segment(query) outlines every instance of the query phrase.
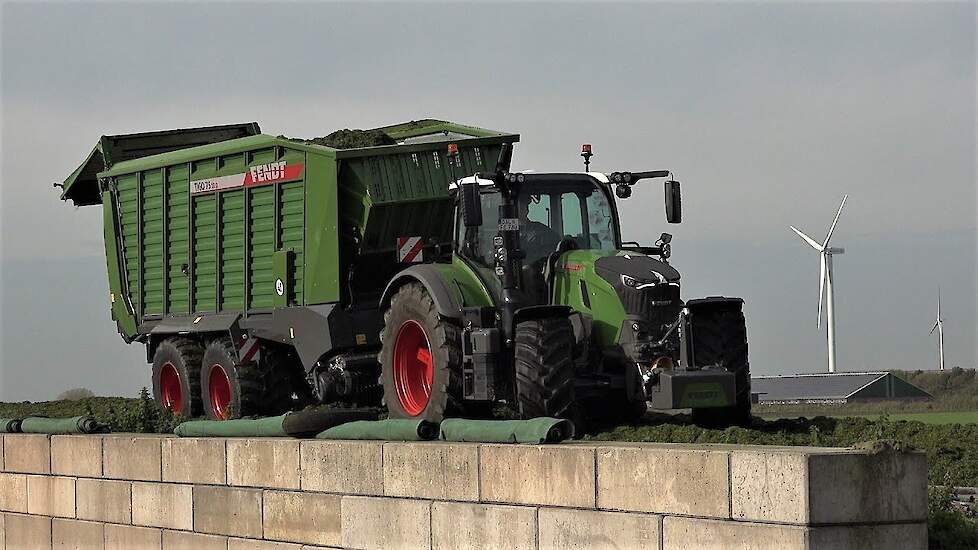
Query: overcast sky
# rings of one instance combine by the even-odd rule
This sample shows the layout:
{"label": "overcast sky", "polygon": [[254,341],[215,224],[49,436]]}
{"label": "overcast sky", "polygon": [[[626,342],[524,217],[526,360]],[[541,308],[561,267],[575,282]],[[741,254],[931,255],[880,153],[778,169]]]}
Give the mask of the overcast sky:
{"label": "overcast sky", "polygon": [[601,171],[671,169],[683,183],[684,224],[670,227],[664,221],[660,184],[641,187],[621,206],[625,239],[650,242],[663,230],[675,234],[673,264],[683,273],[684,299],[721,294],[745,297],[754,374],[813,372],[825,370],[825,327],[817,331],[818,256],[787,228],[791,223],[821,239],[844,193],[850,196],[832,243],[847,249],[835,262],[840,371],[937,368],[937,339],[927,335],[935,319],[938,287],[943,289],[948,365],[976,366],[976,16],[974,3],[949,4],[506,4],[111,4],[3,3],[2,8],[2,181],[0,185],[0,400],[45,400],[70,387],[85,386],[100,394],[133,395],[150,380],[143,347],[123,344],[109,316],[100,206],[77,208],[59,201],[51,183],[65,179],[102,135],[258,120],[265,133],[309,137],[348,127],[363,128],[432,116],[521,134],[514,169],[581,170],[580,143],[594,144],[593,168]]}

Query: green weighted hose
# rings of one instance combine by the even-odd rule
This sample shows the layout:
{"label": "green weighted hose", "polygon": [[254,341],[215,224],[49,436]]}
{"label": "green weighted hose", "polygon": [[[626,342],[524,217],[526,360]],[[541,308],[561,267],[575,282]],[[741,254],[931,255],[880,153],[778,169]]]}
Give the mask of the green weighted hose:
{"label": "green weighted hose", "polygon": [[16,433],[20,431],[21,419],[0,418],[0,433]]}
{"label": "green weighted hose", "polygon": [[204,420],[183,422],[175,428],[174,433],[181,437],[284,437],[288,436],[283,427],[283,421],[287,415],[257,419],[241,419],[220,421],[216,420]]}
{"label": "green weighted hose", "polygon": [[438,425],[424,420],[400,419],[389,419],[374,421],[358,421],[350,422],[330,428],[318,434],[316,439],[376,440],[397,441],[419,441],[435,439],[438,433]]}
{"label": "green weighted hose", "polygon": [[534,444],[555,443],[574,436],[574,425],[570,420],[544,417],[525,420],[484,420],[446,419],[441,423],[439,438],[446,441],[498,443],[530,443]]}
{"label": "green weighted hose", "polygon": [[27,417],[22,420],[20,426],[19,431],[25,433],[50,434],[89,434],[104,431],[95,418],[90,416],[75,416],[77,417],[65,418]]}

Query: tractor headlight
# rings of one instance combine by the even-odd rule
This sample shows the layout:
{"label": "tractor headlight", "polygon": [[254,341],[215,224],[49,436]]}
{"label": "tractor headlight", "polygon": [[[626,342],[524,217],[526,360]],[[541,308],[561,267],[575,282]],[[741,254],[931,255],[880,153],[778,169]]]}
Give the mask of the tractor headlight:
{"label": "tractor headlight", "polygon": [[621,274],[621,281],[623,285],[629,288],[637,288],[645,282],[636,279],[627,275]]}

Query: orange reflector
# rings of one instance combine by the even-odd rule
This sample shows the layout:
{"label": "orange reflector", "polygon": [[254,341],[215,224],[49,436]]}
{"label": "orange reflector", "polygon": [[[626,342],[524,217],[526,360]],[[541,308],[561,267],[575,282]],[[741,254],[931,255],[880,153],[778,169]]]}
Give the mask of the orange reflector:
{"label": "orange reflector", "polygon": [[451,142],[448,146],[448,152],[451,156],[458,153],[458,148],[457,144]]}
{"label": "orange reflector", "polygon": [[592,152],[592,148],[591,144],[587,143],[586,143],[582,145],[582,154],[589,154]]}

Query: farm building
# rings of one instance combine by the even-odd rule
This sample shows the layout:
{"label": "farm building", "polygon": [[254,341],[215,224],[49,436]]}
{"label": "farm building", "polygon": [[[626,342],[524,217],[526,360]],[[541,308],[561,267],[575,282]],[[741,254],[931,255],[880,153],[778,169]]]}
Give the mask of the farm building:
{"label": "farm building", "polygon": [[765,376],[753,377],[751,383],[754,402],[765,404],[832,403],[842,403],[887,400],[925,400],[932,399],[931,395],[922,389],[899,378],[888,372],[874,372],[852,373],[829,373]]}

